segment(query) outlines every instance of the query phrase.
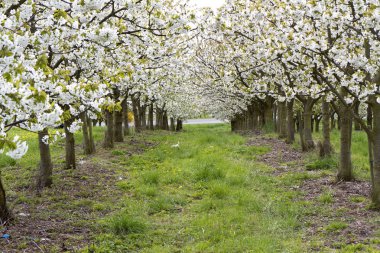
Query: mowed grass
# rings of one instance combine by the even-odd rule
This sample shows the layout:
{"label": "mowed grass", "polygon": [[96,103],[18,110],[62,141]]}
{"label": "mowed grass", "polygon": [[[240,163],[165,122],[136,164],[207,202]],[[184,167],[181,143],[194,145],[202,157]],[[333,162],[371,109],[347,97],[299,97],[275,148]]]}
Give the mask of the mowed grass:
{"label": "mowed grass", "polygon": [[[0,166],[11,209],[23,202],[37,203],[45,201],[62,208],[62,214],[68,209],[93,210],[90,221],[81,221],[79,217],[69,216],[73,223],[91,227],[93,234],[89,246],[82,249],[82,252],[307,252],[310,243],[319,237],[304,239],[306,227],[302,222],[307,215],[320,209],[309,202],[300,200],[302,193],[296,188],[303,181],[314,177],[314,171],[335,173],[337,164],[337,154],[329,160],[319,160],[314,153],[304,172],[293,172],[279,176],[273,176],[273,168],[254,160],[258,157],[270,151],[270,147],[246,146],[246,137],[231,133],[228,125],[210,125],[186,126],[184,132],[174,133],[163,131],[150,131],[130,137],[124,144],[118,144],[114,151],[104,152],[100,147],[97,154],[90,157],[83,157],[81,147],[82,137],[80,133],[76,134],[77,152],[78,159],[91,161],[100,166],[104,165],[115,171],[118,179],[114,186],[118,191],[107,199],[107,194],[112,194],[111,190],[105,190],[101,200],[86,199],[93,194],[89,192],[69,204],[58,196],[49,196],[49,200],[43,200],[37,196],[31,196],[24,190],[33,185],[39,159],[37,135],[15,129],[11,134],[18,134],[23,139],[28,141],[30,148],[26,156],[17,162],[0,154]],[[363,132],[353,132],[352,156],[356,178],[368,180],[369,176],[366,137]],[[54,165],[54,180],[57,185],[69,183],[62,177],[60,168],[64,162],[64,146],[62,140],[51,146]],[[321,193],[317,201],[325,206],[335,202],[330,191]],[[331,138],[336,152],[339,152],[339,132],[334,130]],[[104,129],[98,127],[93,130],[99,147],[104,134]],[[326,224],[326,231],[337,231],[344,228],[347,224]],[[128,147],[136,146],[137,153],[130,156]],[[41,215],[50,216],[49,211],[41,211]],[[315,140],[321,137],[319,133],[314,133]],[[171,147],[179,141],[179,148]],[[157,147],[148,143],[157,143]],[[352,201],[363,201],[361,198]]]}
{"label": "mowed grass", "polygon": [[[306,252],[302,242],[299,218],[302,213],[303,206],[294,201],[297,192],[289,192],[281,185],[281,181],[271,175],[271,168],[254,161],[254,157],[269,151],[269,148],[245,147],[245,137],[230,133],[229,125],[213,125],[187,126],[184,132],[175,134],[160,132],[151,133],[147,138],[151,141],[160,143],[157,147],[123,162],[125,169],[125,180],[117,184],[127,193],[120,199],[122,208],[99,221],[105,229],[105,233],[98,235],[95,244],[82,251],[105,252]],[[179,142],[179,148],[170,147]]]}

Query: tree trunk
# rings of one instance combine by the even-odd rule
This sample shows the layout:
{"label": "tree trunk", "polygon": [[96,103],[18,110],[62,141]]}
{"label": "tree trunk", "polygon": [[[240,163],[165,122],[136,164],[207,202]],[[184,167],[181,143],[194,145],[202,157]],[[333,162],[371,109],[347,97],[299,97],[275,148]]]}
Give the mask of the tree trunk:
{"label": "tree trunk", "polygon": [[93,127],[91,118],[86,114],[87,124],[88,129],[88,133],[90,145],[90,154],[92,154],[96,152],[95,142],[94,140],[93,131]]}
{"label": "tree trunk", "polygon": [[[88,121],[87,116],[85,112],[81,113],[81,116],[80,116],[83,123],[82,125],[83,141],[83,146],[84,154],[89,155],[87,154],[91,154],[91,147],[89,135],[88,129],[89,129]],[[90,124],[91,126],[91,123]]]}
{"label": "tree trunk", "polygon": [[158,107],[157,105],[156,107],[156,127],[157,129],[161,129],[161,112],[159,108]]}
{"label": "tree trunk", "polygon": [[115,142],[123,142],[124,140],[123,123],[123,112],[121,111],[115,111],[114,114],[114,134],[114,138]]}
{"label": "tree trunk", "polygon": [[177,132],[182,130],[182,120],[178,119],[177,118],[176,130]]}
{"label": "tree trunk", "polygon": [[269,97],[268,96],[265,100],[263,108],[264,120],[265,128],[269,130],[274,130],[273,118],[274,118],[273,114],[274,110],[273,105],[273,99]]}
{"label": "tree trunk", "polygon": [[[354,112],[356,115],[360,115],[359,114],[360,101],[356,100],[354,103]],[[356,131],[360,131],[361,129],[360,123],[356,120],[354,120],[354,130]]]}
{"label": "tree trunk", "polygon": [[176,127],[175,125],[175,121],[173,117],[170,117],[170,131],[175,131]]}
{"label": "tree trunk", "polygon": [[124,120],[124,136],[126,136],[130,134],[129,120],[128,115],[128,106],[127,97],[125,97],[125,98],[122,102],[123,122]]}
{"label": "tree trunk", "polygon": [[320,131],[320,127],[321,117],[319,116],[318,115],[315,119],[315,131],[318,132]]}
{"label": "tree trunk", "polygon": [[113,117],[113,113],[109,111],[106,108],[105,113],[105,118],[107,126],[106,128],[104,142],[104,148],[110,148],[108,149],[114,148],[114,126]]}
{"label": "tree trunk", "polygon": [[277,105],[273,105],[273,117],[272,121],[273,125],[273,129],[276,133],[278,130],[277,125],[278,127],[277,120],[277,116],[278,118],[277,112],[278,110]]}
{"label": "tree trunk", "polygon": [[166,110],[163,115],[163,126],[164,130],[169,130],[169,125],[168,118]]}
{"label": "tree trunk", "polygon": [[75,147],[75,141],[74,134],[69,131],[69,128],[73,122],[73,119],[71,119],[64,122],[65,140],[65,154],[66,152],[65,159],[65,169],[75,169],[76,167]]}
{"label": "tree trunk", "polygon": [[369,105],[368,104],[367,111],[367,124],[370,128],[371,130],[372,128],[373,122],[373,118],[372,107]]}
{"label": "tree trunk", "polygon": [[287,113],[286,102],[279,102],[278,105],[278,112],[279,110],[278,118],[278,122],[279,138],[286,138],[287,136],[287,121],[286,116],[287,118]]}
{"label": "tree trunk", "polygon": [[330,139],[330,107],[328,101],[327,103],[325,99],[322,102],[322,118],[323,130],[322,128],[323,134],[323,140],[320,147],[320,157],[327,157],[331,155],[332,151],[332,149]]}
{"label": "tree trunk", "polygon": [[336,128],[335,113],[336,112],[333,112],[330,117],[331,119],[331,129],[335,129]]}
{"label": "tree trunk", "polygon": [[372,143],[373,149],[373,167],[372,186],[373,186],[371,195],[373,204],[376,208],[380,208],[380,105],[375,102],[372,104],[373,120],[373,138],[374,142]]}
{"label": "tree trunk", "polygon": [[292,100],[287,102],[287,138],[286,142],[290,144],[294,142],[295,138],[295,132],[294,125],[295,127],[294,118],[294,113],[293,109],[294,105],[294,101],[292,98]]}
{"label": "tree trunk", "polygon": [[145,126],[147,126],[146,121],[146,106],[144,105],[145,106],[141,106],[139,112],[140,112],[140,116],[141,124],[140,122],[141,128],[142,130],[146,130],[147,127]]}
{"label": "tree trunk", "polygon": [[348,109],[342,105],[342,107],[339,114],[340,114],[340,164],[337,176],[337,181],[351,181],[353,178],[352,172],[351,149],[352,122],[352,118],[349,107]]}
{"label": "tree trunk", "polygon": [[1,178],[1,173],[0,175],[0,224],[2,224],[9,218],[10,214],[8,208],[7,209],[6,196],[5,191],[3,186]]}
{"label": "tree trunk", "polygon": [[341,126],[341,119],[339,114],[338,113],[337,120],[337,129],[340,130]]}
{"label": "tree trunk", "polygon": [[52,184],[52,171],[53,167],[51,159],[50,147],[49,144],[45,144],[43,141],[43,137],[48,136],[48,130],[47,128],[37,133],[39,134],[38,135],[39,143],[40,159],[39,172],[37,180],[37,189],[41,189],[45,187],[50,187]]}
{"label": "tree trunk", "polygon": [[246,110],[245,114],[247,118],[247,129],[245,130],[252,131],[256,128],[254,117],[255,117],[253,102],[251,105],[247,106],[247,112]]}
{"label": "tree trunk", "polygon": [[306,150],[306,147],[304,133],[304,123],[303,118],[300,111],[297,112],[297,117],[299,120],[298,119],[299,125],[299,129],[300,141],[301,147],[303,151]]}
{"label": "tree trunk", "polygon": [[149,114],[148,112],[149,116],[148,115],[149,120],[148,120],[149,122],[149,130],[154,130],[154,106],[152,102],[149,107]]}
{"label": "tree trunk", "polygon": [[138,108],[140,107],[139,104],[139,99],[132,98],[132,106],[134,118],[135,130],[135,132],[141,132],[141,128],[140,124],[141,122],[139,113]]}
{"label": "tree trunk", "polygon": [[304,102],[303,103],[303,123],[304,127],[303,128],[305,145],[304,148],[306,148],[302,151],[308,151],[314,149],[315,145],[312,136],[312,129],[311,131],[312,125],[312,120],[311,122],[312,114],[312,110],[314,102],[313,101],[311,98],[309,98]]}

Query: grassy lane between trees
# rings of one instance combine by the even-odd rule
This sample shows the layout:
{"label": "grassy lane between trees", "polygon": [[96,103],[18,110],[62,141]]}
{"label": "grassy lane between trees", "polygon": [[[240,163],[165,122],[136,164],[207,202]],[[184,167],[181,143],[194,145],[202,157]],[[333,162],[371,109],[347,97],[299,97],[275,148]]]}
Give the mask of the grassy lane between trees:
{"label": "grassy lane between trees", "polygon": [[[335,197],[324,192],[314,200],[304,200],[305,193],[301,185],[308,180],[333,175],[334,166],[317,170],[298,170],[299,161],[288,162],[276,167],[287,168],[285,173],[277,173],[278,168],[263,162],[261,158],[271,153],[283,153],[273,145],[246,145],[249,138],[232,133],[227,125],[209,125],[187,126],[182,134],[158,131],[132,136],[111,151],[102,149],[100,143],[103,133],[101,128],[95,128],[95,136],[98,141],[97,154],[89,157],[79,156],[79,168],[74,171],[58,169],[63,163],[63,147],[58,143],[52,151],[56,168],[53,188],[42,191],[38,197],[30,187],[38,162],[37,143],[32,142],[29,154],[17,164],[2,156],[0,160],[3,179],[15,218],[12,225],[3,227],[13,238],[0,241],[0,251],[11,252],[61,252],[67,251],[90,252],[304,252],[312,250],[331,252],[333,248],[340,252],[376,251],[376,246],[380,241],[375,238],[380,235],[373,231],[365,244],[337,245],[325,245],[324,240],[335,237],[338,231],[349,227],[346,223],[338,221],[343,210],[334,210],[331,204]],[[307,231],[313,222],[307,217],[320,214],[334,216],[335,220],[321,220],[320,229],[311,234]],[[23,138],[37,138],[33,135],[23,134]],[[358,198],[354,200],[366,203],[366,198]],[[179,142],[179,148],[171,146]],[[78,155],[82,151],[78,143]],[[76,142],[82,141],[78,134]],[[371,220],[376,225],[377,220]]]}

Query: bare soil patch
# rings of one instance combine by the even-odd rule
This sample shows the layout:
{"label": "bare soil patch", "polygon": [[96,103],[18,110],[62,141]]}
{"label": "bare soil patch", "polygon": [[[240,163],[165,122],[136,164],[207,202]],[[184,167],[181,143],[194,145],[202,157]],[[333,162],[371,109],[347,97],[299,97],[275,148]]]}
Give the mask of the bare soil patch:
{"label": "bare soil patch", "polygon": [[[262,135],[258,135],[255,137],[250,139],[247,143],[247,145],[252,146],[266,146],[271,148],[271,151],[259,157],[258,161],[262,162],[268,165],[277,169],[275,173],[280,174],[290,170],[293,171],[295,167],[300,167],[303,163],[303,154],[288,144],[283,140],[267,137]],[[292,167],[288,166],[289,163],[293,164]]]}

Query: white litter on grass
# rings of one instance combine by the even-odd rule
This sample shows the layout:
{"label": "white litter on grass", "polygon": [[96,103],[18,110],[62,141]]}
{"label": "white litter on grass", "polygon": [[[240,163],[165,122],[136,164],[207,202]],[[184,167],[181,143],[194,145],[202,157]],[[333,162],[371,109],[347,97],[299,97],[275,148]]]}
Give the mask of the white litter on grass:
{"label": "white litter on grass", "polygon": [[19,213],[18,215],[23,217],[27,217],[31,215],[29,214],[23,213]]}
{"label": "white litter on grass", "polygon": [[171,146],[173,148],[179,148],[180,146],[179,142],[176,142],[178,143]]}

